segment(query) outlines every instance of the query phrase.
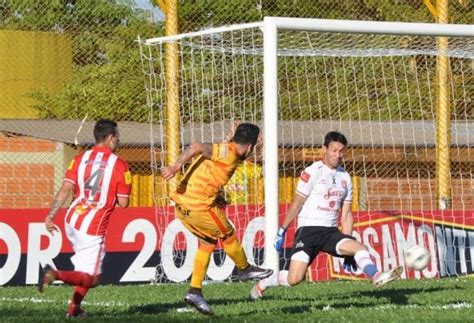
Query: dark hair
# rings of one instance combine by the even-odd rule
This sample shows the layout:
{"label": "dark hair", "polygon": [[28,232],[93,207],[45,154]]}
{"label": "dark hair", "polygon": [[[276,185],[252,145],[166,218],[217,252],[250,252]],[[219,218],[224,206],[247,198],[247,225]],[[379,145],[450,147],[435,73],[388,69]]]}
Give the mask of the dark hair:
{"label": "dark hair", "polygon": [[338,142],[344,145],[345,147],[347,144],[347,140],[345,136],[341,133],[337,131],[332,131],[327,133],[324,139],[324,146],[327,148],[331,142]]}
{"label": "dark hair", "polygon": [[245,145],[246,144],[256,145],[260,131],[259,127],[253,124],[249,123],[241,123],[237,128],[234,135],[233,140],[236,143]]}
{"label": "dark hair", "polygon": [[96,122],[96,123],[94,127],[94,131],[93,131],[96,142],[97,143],[103,142],[106,138],[110,135],[116,136],[118,132],[118,127],[116,122],[108,119],[101,119]]}

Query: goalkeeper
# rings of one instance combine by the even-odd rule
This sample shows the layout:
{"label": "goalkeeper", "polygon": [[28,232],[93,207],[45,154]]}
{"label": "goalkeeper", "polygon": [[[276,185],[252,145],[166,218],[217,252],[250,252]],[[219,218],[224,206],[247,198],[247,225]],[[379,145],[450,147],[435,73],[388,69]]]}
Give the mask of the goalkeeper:
{"label": "goalkeeper", "polygon": [[[275,248],[280,252],[284,241],[285,231],[296,216],[298,217],[297,229],[295,236],[293,252],[291,257],[289,271],[283,270],[255,284],[250,291],[250,298],[254,300],[260,299],[267,288],[280,285],[289,287],[299,284],[305,277],[306,270],[321,250],[335,257],[344,257],[344,267],[346,271],[356,271],[358,266],[370,278],[375,286],[381,286],[400,277],[403,267],[398,267],[386,272],[379,272],[372,260],[366,246],[354,239],[351,235],[353,227],[353,216],[351,211],[352,193],[352,185],[350,176],[340,164],[342,160],[347,141],[344,135],[338,132],[333,131],[326,134],[322,148],[323,156],[322,160],[315,162],[303,171],[300,177],[295,196],[275,239]],[[338,230],[337,225],[339,214],[341,214],[342,231]]]}
{"label": "goalkeeper", "polygon": [[184,226],[199,239],[200,244],[194,260],[193,272],[189,290],[185,296],[185,302],[193,306],[200,312],[207,315],[212,315],[213,311],[202,295],[202,286],[212,253],[219,239],[221,240],[224,250],[234,262],[238,271],[238,275],[241,280],[258,279],[266,278],[272,274],[273,270],[263,269],[249,264],[246,256],[233,227],[227,218],[225,212],[226,201],[219,193],[223,186],[228,182],[239,163],[247,158],[252,152],[257,142],[260,130],[258,126],[248,123],[243,123],[238,125],[230,141],[218,144],[202,143],[197,142],[190,145],[178,158],[174,164],[163,169],[162,174],[165,181],[172,178],[191,157],[198,156],[187,170],[177,190],[170,195],[171,199],[176,202],[175,209],[176,217],[180,219]]}

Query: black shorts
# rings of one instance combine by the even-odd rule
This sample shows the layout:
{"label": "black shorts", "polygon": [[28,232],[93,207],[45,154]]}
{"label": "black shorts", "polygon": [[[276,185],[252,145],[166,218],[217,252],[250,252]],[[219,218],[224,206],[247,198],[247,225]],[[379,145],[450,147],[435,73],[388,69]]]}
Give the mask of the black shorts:
{"label": "black shorts", "polygon": [[307,226],[299,228],[296,232],[292,255],[300,251],[304,251],[309,257],[309,263],[311,263],[320,251],[324,252],[337,257],[343,257],[337,253],[336,246],[342,239],[350,239],[355,240],[355,238],[349,235],[344,234],[339,231],[337,227]]}

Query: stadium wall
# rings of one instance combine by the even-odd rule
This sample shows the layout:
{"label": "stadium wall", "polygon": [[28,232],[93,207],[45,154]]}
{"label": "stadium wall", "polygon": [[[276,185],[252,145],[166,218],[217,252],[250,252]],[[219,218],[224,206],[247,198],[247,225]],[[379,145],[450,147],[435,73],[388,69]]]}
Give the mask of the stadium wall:
{"label": "stadium wall", "polygon": [[[0,133],[0,208],[39,208],[48,207],[61,184],[67,166],[72,158],[86,147],[76,149],[65,143],[23,136],[13,136]],[[419,178],[416,173],[412,177],[399,175],[391,166],[392,173],[377,177],[365,172],[376,168],[380,161],[374,157],[383,154],[376,148],[365,153],[369,156],[364,163],[360,163],[356,148],[349,148],[346,160],[346,167],[351,174],[356,174],[360,179],[358,190],[358,210],[430,210],[437,209],[435,195],[435,176],[430,177],[429,170],[432,165],[432,158],[427,158],[419,164],[413,164],[414,172],[422,170],[428,175]],[[154,179],[149,171],[144,172],[145,165],[149,165],[149,148],[132,149],[124,147],[119,149],[118,154],[130,163],[132,174],[132,182],[131,207],[153,207],[153,191],[160,207],[167,205],[167,191],[165,182],[159,175]],[[232,204],[262,204],[264,200],[261,168],[245,165],[239,170],[226,188],[227,197]],[[461,170],[470,168],[471,158],[467,158],[462,162],[454,158],[461,175],[456,175],[453,171],[452,186],[453,209],[474,209],[474,179],[468,174],[463,174]],[[299,170],[294,170],[295,178],[287,175],[280,177],[279,186],[280,203],[291,203],[299,174]],[[308,165],[319,156],[306,153],[295,157]],[[387,161],[394,165],[405,162],[402,156]],[[426,156],[435,155],[434,147]],[[238,186],[246,187],[242,190],[232,191]],[[259,172],[257,175],[248,172]]]}
{"label": "stadium wall", "polygon": [[48,140],[36,139],[25,137],[11,137],[0,134],[0,208],[41,208],[48,207],[52,201],[55,193],[59,188],[62,180],[55,180],[63,177],[67,166],[70,160],[75,154],[75,150],[65,144]]}

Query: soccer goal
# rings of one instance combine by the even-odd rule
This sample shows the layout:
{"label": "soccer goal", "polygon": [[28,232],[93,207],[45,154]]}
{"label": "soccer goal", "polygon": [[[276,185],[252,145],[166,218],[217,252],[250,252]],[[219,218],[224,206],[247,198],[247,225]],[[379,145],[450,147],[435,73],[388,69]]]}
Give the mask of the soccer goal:
{"label": "soccer goal", "polygon": [[[155,197],[161,261],[158,271],[160,281],[182,281],[189,278],[197,242],[175,219],[167,194],[167,187],[159,175],[170,142],[178,140],[181,148],[196,140],[211,142],[223,141],[234,119],[260,124],[264,134],[264,147],[238,168],[225,190],[229,203],[228,214],[236,228],[250,262],[276,269],[287,268],[294,228],[290,229],[284,252],[278,256],[272,245],[278,226],[290,203],[301,171],[318,158],[324,135],[331,130],[343,131],[349,141],[343,164],[353,177],[354,193],[354,236],[368,246],[379,267],[385,270],[404,262],[404,248],[414,244],[423,244],[431,251],[432,263],[423,272],[405,273],[405,277],[434,277],[474,273],[474,110],[473,106],[474,30],[472,26],[410,23],[354,21],[266,17],[263,22],[226,26],[184,34],[139,41],[150,114]],[[311,271],[311,279],[318,280],[345,277],[338,259],[320,255]],[[178,51],[174,82],[179,96],[179,104],[173,107],[166,98],[170,90],[166,80],[166,47],[173,43]],[[208,272],[209,280],[224,280],[233,277],[233,262],[217,250]],[[168,108],[179,113],[178,124],[167,118]]]}

